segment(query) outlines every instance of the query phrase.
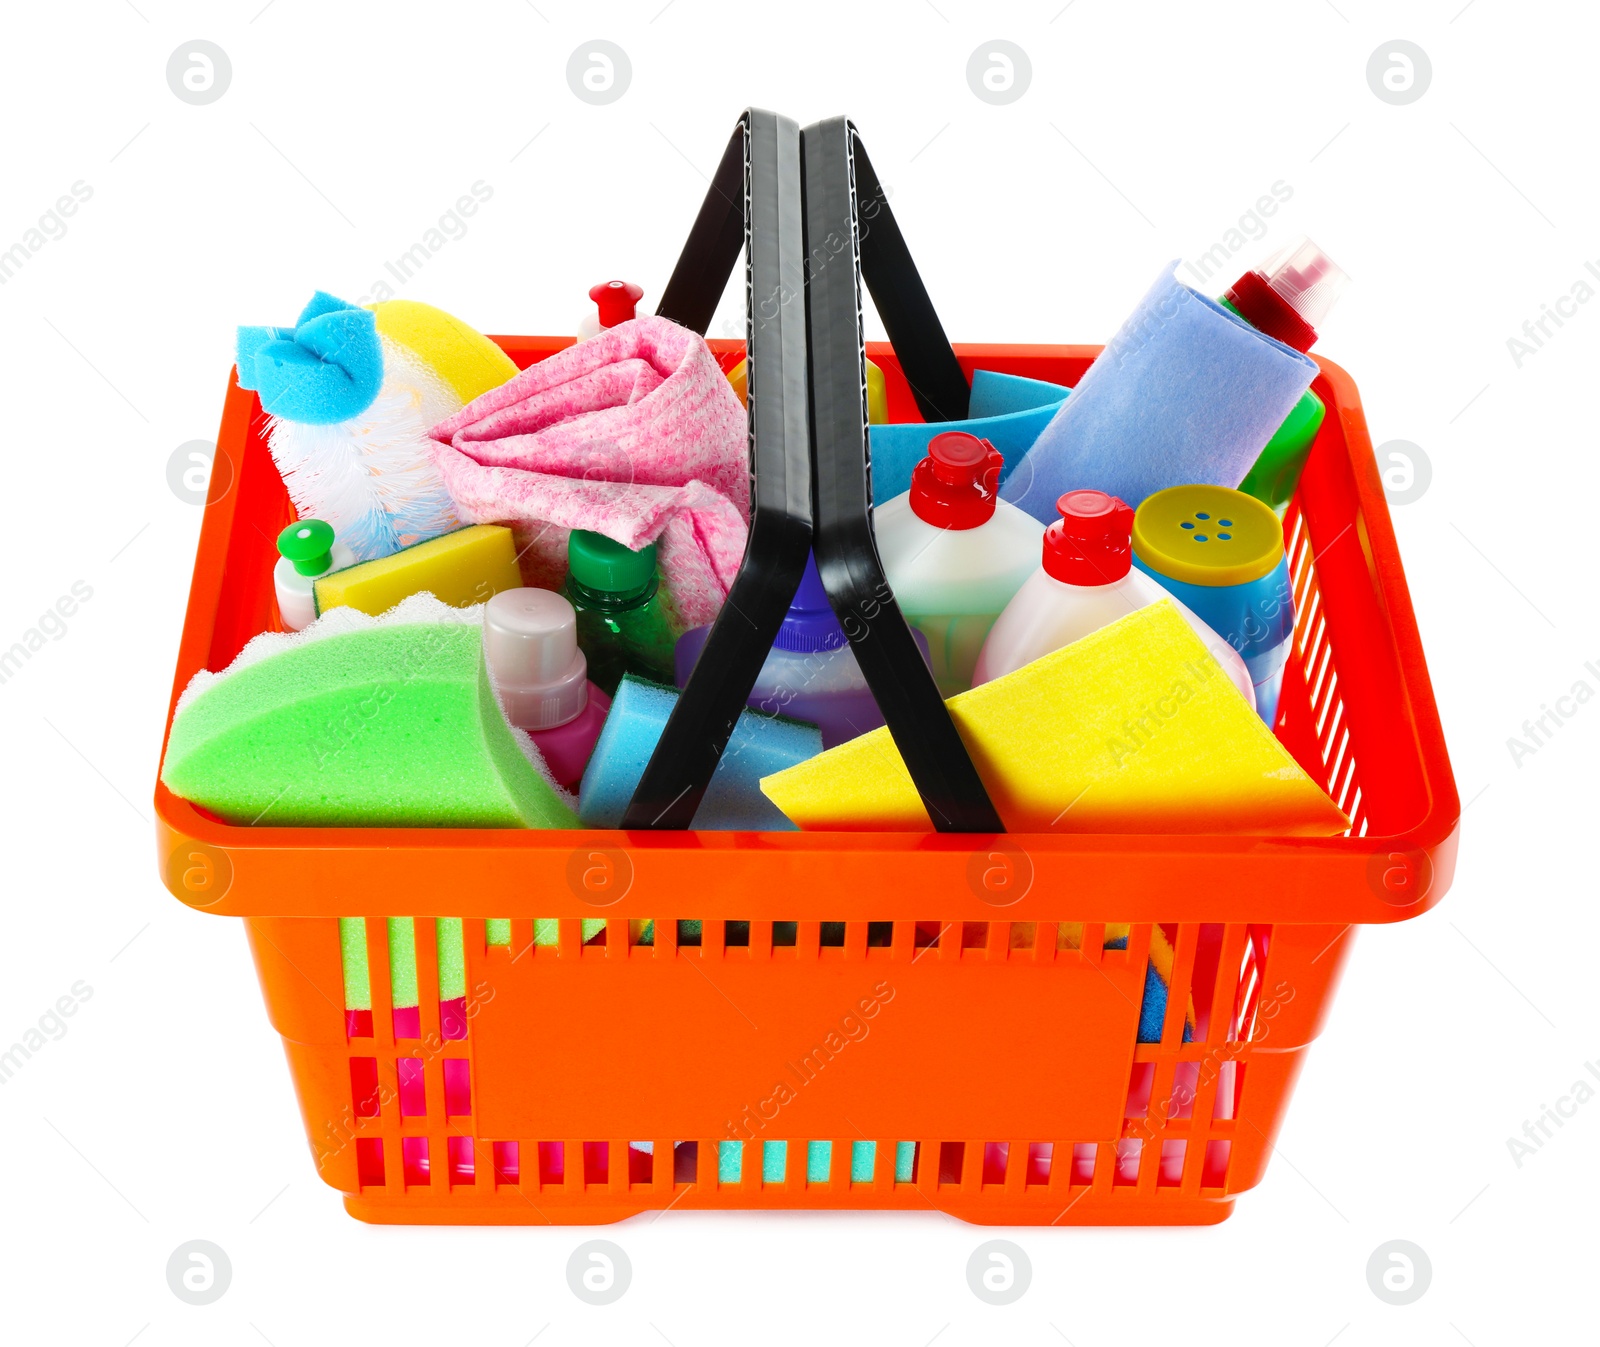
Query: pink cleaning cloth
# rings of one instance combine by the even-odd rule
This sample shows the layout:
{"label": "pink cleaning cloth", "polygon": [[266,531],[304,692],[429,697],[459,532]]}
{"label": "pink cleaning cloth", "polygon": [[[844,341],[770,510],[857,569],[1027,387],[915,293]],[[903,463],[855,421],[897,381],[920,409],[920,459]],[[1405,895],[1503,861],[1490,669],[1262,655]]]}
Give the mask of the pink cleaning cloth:
{"label": "pink cleaning cloth", "polygon": [[527,583],[555,587],[566,572],[567,532],[575,528],[597,531],[634,550],[654,541],[665,587],[680,623],[689,628],[713,621],[736,577],[745,547],[750,512],[747,413],[701,336],[668,320],[646,315],[619,324],[535,364],[502,386],[485,393],[432,430],[435,457],[461,518],[470,523],[512,523]]}

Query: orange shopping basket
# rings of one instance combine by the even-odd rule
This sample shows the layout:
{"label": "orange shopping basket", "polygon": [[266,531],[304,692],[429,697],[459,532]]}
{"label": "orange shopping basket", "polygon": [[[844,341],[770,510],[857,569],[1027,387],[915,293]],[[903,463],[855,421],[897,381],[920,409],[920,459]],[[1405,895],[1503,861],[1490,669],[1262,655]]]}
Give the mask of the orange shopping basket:
{"label": "orange shopping basket", "polygon": [[[1261,1177],[1307,1050],[1325,1018],[1357,925],[1401,921],[1437,903],[1453,874],[1460,806],[1378,472],[1353,381],[1326,360],[1313,387],[1330,409],[1284,522],[1297,621],[1276,733],[1354,822],[1341,837],[696,832],[230,827],[157,785],[158,858],[167,887],[192,908],[244,918],[270,1021],[283,1039],[317,1171],[363,1221],[425,1223],[602,1223],[652,1209],[931,1209],[991,1224],[1193,1224],[1219,1222]],[[278,627],[271,577],[276,533],[293,518],[255,396],[229,381],[172,699],[198,670],[224,668],[254,634]],[[749,247],[796,222],[777,178],[793,123],[750,112],[723,167],[743,177]],[[947,344],[965,378],[981,368],[1074,386],[1099,348]],[[865,348],[885,373],[891,421],[925,420],[928,409],[901,362],[924,361],[885,318],[895,342]],[[752,351],[752,417],[763,345],[804,306],[785,294],[764,328],[761,287],[751,281],[751,341],[711,343],[726,367]],[[1140,1042],[1140,1009],[1153,948],[1170,957],[1165,1019],[1157,1042]],[[520,368],[569,345],[570,338],[497,338]],[[826,283],[860,284],[853,256]],[[794,283],[808,292],[829,269],[812,267]],[[854,141],[855,188],[870,169]]]}

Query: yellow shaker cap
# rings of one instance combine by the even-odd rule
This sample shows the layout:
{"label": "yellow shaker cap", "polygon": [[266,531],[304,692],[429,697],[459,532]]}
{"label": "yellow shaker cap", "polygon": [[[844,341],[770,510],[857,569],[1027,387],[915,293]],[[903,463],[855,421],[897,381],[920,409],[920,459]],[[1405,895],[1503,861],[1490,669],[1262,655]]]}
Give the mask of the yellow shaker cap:
{"label": "yellow shaker cap", "polygon": [[1132,547],[1137,557],[1158,574],[1191,584],[1214,588],[1252,582],[1270,573],[1284,555],[1282,526],[1275,512],[1263,502],[1236,490],[1214,485],[1197,484],[1169,487],[1146,498],[1136,511],[1132,532]]}

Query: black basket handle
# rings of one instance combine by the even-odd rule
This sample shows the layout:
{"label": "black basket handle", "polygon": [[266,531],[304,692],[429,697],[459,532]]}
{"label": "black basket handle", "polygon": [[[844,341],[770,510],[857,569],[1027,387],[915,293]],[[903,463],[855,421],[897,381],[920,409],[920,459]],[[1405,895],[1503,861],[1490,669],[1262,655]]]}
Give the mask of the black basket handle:
{"label": "black basket handle", "polygon": [[741,116],[659,304],[658,314],[704,334],[742,247],[746,252],[747,384],[752,510],[747,546],[738,574],[625,813],[621,827],[634,830],[689,828],[802,578],[812,540],[812,466],[809,425],[800,132],[795,121],[754,107]]}
{"label": "black basket handle", "polygon": [[808,272],[806,294],[809,340],[816,557],[822,582],[930,818],[940,832],[1002,833],[1004,828],[894,598],[877,553],[873,531],[861,285],[864,276],[918,402],[928,420],[965,417],[969,390],[852,124],[842,116],[815,123],[802,132]]}

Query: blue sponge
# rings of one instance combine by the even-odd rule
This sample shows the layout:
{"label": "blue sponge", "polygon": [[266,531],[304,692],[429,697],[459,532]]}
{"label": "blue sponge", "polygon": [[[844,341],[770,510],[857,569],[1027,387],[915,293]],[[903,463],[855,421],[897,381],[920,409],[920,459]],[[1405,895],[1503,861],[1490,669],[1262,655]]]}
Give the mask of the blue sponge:
{"label": "blue sponge", "polygon": [[239,386],[257,391],[264,410],[285,420],[307,424],[333,424],[361,414],[376,398],[383,382],[383,357],[374,314],[319,291],[314,294],[294,328],[240,327],[236,351]]}
{"label": "blue sponge", "polygon": [[1237,487],[1319,370],[1314,360],[1263,334],[1214,301],[1175,280],[1170,264],[1087,372],[1015,470],[1002,481],[1001,496],[1047,524],[1057,520],[1056,500],[1069,489],[1094,488],[1115,496],[1135,508],[1149,495],[1172,485],[1200,483]]}
{"label": "blue sponge", "polygon": [[[742,713],[692,823],[698,829],[774,831],[795,829],[795,825],[760,791],[759,779],[811,758],[822,751],[821,733],[813,726],[747,710]],[[584,827],[617,829],[679,695],[676,691],[626,674],[618,688],[580,785],[579,817]]]}
{"label": "blue sponge", "polygon": [[947,431],[964,431],[988,439],[1003,456],[1002,479],[1017,464],[1060,407],[1071,390],[1061,385],[979,369],[973,375],[968,418],[960,421],[880,424],[869,427],[874,501],[883,503],[909,490],[913,467],[927,455],[927,444],[933,435]]}

